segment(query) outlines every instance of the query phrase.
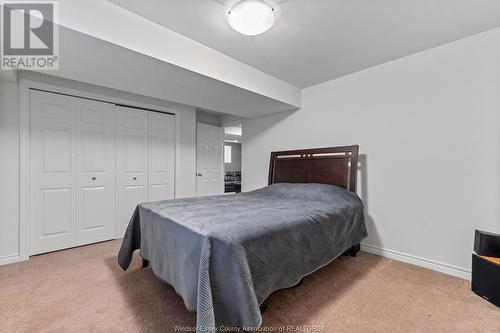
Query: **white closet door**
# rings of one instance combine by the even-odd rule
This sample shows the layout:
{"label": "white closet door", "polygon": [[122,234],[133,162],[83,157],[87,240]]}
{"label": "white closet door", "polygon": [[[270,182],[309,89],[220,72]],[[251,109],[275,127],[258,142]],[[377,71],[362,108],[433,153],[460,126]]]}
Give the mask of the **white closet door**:
{"label": "white closet door", "polygon": [[223,131],[221,127],[214,126],[202,123],[197,123],[197,195],[201,196],[222,194],[223,192],[222,174],[223,170],[222,157],[223,135]]}
{"label": "white closet door", "polygon": [[148,112],[149,126],[149,201],[156,201],[174,199],[174,183],[175,153],[175,116],[156,112]]}
{"label": "white closet door", "polygon": [[115,232],[115,104],[82,99],[78,99],[77,144],[77,245],[87,244],[114,238]]}
{"label": "white closet door", "polygon": [[75,158],[76,144],[76,129],[77,107],[76,98],[31,90],[30,95],[30,139],[29,143],[30,151],[29,165],[30,169],[30,183],[29,212],[30,254],[36,254],[76,246],[76,194],[75,188],[76,166]]}
{"label": "white closet door", "polygon": [[117,171],[117,208],[116,231],[116,237],[121,238],[124,234],[133,212],[137,204],[148,200],[148,112],[132,108],[124,107],[117,107],[117,139],[116,143]]}

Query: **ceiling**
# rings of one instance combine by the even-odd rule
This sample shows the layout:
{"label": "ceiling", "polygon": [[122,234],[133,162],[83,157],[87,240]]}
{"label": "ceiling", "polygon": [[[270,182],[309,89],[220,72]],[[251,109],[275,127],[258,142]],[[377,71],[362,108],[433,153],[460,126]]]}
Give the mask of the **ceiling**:
{"label": "ceiling", "polygon": [[231,29],[225,17],[227,12],[238,0],[108,0],[124,8],[286,82],[300,88],[307,87],[465,37],[500,26],[500,0],[266,0],[274,5],[278,16],[277,24],[269,31],[261,35],[250,37],[239,34]]}
{"label": "ceiling", "polygon": [[[39,71],[60,78],[67,79],[96,86],[153,98],[157,100],[168,101],[209,110],[216,110],[220,113],[229,114],[242,117],[257,117],[289,110],[293,107],[282,102],[218,80],[185,69],[143,54],[65,27],[59,26],[59,56],[61,60],[57,71]],[[93,54],[100,54],[97,58],[84,50],[89,50]]]}

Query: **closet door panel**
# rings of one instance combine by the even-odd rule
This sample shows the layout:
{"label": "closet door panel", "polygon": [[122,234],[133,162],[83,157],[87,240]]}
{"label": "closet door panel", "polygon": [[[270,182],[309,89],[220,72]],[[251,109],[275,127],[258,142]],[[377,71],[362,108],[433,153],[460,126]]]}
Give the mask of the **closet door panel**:
{"label": "closet door panel", "polygon": [[31,90],[30,95],[30,136],[29,145],[30,149],[29,164],[30,181],[29,196],[29,255],[37,254],[75,246],[76,242],[76,221],[75,178],[76,174],[75,161],[76,140],[75,127],[77,107],[74,98],[66,96]]}
{"label": "closet door panel", "polygon": [[117,140],[116,138],[117,148],[116,152],[117,160],[117,204],[116,237],[119,238],[123,237],[133,212],[139,203],[148,201],[148,111],[125,107],[117,107]]}
{"label": "closet door panel", "polygon": [[107,103],[89,100],[79,99],[78,103],[77,142],[77,190],[77,245],[82,245],[114,238],[115,230],[115,121],[115,105]]}
{"label": "closet door panel", "polygon": [[175,116],[168,114],[164,114],[156,112],[149,112],[148,116],[149,120],[149,201],[156,201],[174,199],[174,179],[175,157]]}

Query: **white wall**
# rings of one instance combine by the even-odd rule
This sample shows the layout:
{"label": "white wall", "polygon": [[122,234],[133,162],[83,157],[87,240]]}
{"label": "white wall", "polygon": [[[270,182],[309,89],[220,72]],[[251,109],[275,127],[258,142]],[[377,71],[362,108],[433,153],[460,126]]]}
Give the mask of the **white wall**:
{"label": "white wall", "polygon": [[463,277],[469,277],[474,228],[500,232],[500,30],[496,29],[312,87],[302,90],[302,110],[243,121],[243,189],[247,191],[267,185],[269,153],[273,150],[355,144],[359,144],[361,157],[360,193],[365,201],[369,234],[365,249]]}
{"label": "white wall", "polygon": [[176,198],[192,197],[196,196],[196,121],[196,113],[193,107],[193,109],[189,111],[184,111],[180,113],[181,130],[180,137],[180,158],[177,158],[176,165]]}
{"label": "white wall", "polygon": [[199,122],[215,126],[221,127],[222,125],[221,115],[216,114],[207,112],[199,109],[197,109],[196,112],[196,121]]}
{"label": "white wall", "polygon": [[224,171],[227,172],[241,171],[241,143],[229,142],[224,142],[224,146],[230,146],[231,148],[231,163],[224,163]]}
{"label": "white wall", "polygon": [[18,260],[18,242],[19,216],[18,212],[19,198],[19,90],[18,85],[13,83],[0,82],[0,210],[1,214],[0,223],[0,264],[14,262]]}
{"label": "white wall", "polygon": [[[0,265],[18,261],[19,257],[19,112],[19,83],[5,82],[0,81],[0,210],[1,214],[0,221]],[[179,146],[176,157],[176,198],[196,196],[196,113],[194,107],[122,92],[115,90],[30,72],[19,72],[19,77],[69,88],[76,89],[91,93],[97,93],[115,98],[129,100],[134,102],[173,109],[179,112],[180,121]]]}

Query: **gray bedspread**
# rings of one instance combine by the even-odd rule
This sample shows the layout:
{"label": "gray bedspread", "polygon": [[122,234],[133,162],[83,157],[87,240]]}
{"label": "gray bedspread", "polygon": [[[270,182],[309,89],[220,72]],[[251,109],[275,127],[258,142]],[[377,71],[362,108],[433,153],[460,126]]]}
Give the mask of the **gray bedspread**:
{"label": "gray bedspread", "polygon": [[183,300],[187,309],[197,312],[197,331],[211,331],[222,326],[233,327],[258,328],[262,321],[259,306],[272,292],[295,285],[305,276],[325,265],[367,236],[364,219],[363,204],[356,194],[336,186],[316,184],[275,184],[258,190],[240,194],[203,197],[144,203],[137,206],[126,232],[118,257],[119,266],[126,270],[131,262],[133,251],[140,248],[140,255],[150,262],[154,274],[174,287]]}

